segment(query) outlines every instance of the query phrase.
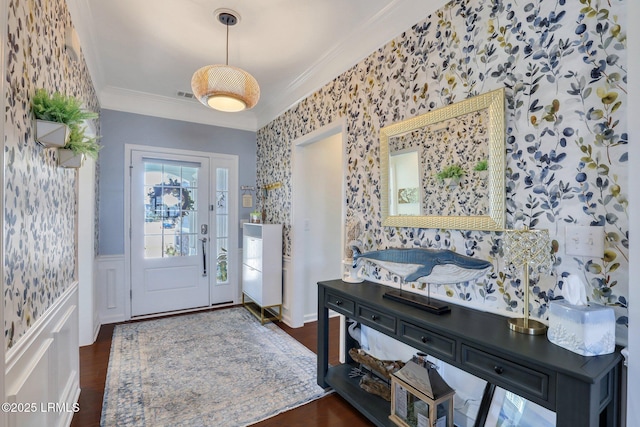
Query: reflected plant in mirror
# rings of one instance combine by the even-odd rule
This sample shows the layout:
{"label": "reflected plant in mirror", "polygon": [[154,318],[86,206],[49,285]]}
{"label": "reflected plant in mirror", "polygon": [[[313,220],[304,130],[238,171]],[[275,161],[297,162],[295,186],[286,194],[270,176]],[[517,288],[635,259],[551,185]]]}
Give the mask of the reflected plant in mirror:
{"label": "reflected plant in mirror", "polygon": [[[504,89],[498,89],[381,129],[382,210],[384,226],[487,230],[499,230],[504,227],[505,207],[505,192]],[[415,197],[406,197],[409,189],[415,189]]]}

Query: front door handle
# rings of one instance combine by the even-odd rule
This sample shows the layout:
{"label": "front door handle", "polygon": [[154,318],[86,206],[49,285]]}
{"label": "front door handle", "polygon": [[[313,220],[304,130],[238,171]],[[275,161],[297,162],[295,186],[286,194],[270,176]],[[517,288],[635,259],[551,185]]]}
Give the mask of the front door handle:
{"label": "front door handle", "polygon": [[207,264],[206,245],[207,239],[206,237],[199,239],[202,243],[202,247],[203,265],[203,271],[202,276],[205,277],[207,276]]}

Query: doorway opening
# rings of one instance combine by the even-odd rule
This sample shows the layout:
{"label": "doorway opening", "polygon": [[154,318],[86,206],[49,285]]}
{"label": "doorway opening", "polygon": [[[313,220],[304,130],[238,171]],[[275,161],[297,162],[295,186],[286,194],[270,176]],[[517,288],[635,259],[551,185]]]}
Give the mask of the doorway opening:
{"label": "doorway opening", "polygon": [[343,250],[345,183],[345,140],[344,123],[337,123],[322,128],[295,141],[292,152],[293,174],[292,229],[293,233],[292,250],[292,262],[293,278],[290,292],[285,291],[289,297],[289,316],[293,327],[299,327],[305,323],[317,320],[317,281],[341,278]]}

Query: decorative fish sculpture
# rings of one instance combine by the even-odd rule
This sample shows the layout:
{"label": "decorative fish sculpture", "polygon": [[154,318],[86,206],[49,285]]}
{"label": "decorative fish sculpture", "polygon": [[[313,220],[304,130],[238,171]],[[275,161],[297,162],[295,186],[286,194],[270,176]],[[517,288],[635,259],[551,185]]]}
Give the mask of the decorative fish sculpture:
{"label": "decorative fish sculpture", "polygon": [[365,259],[401,277],[407,282],[421,282],[433,284],[451,284],[464,282],[480,278],[492,269],[493,265],[488,261],[459,254],[454,251],[443,249],[409,248],[393,248],[363,253],[355,242],[350,246],[353,250],[353,263],[354,269],[361,260]]}

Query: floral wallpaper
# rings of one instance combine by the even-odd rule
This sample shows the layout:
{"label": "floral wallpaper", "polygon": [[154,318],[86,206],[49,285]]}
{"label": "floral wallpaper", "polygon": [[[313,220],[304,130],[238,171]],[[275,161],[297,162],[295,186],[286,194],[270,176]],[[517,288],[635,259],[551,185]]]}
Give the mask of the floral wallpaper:
{"label": "floral wallpaper", "polygon": [[76,191],[76,170],[57,167],[56,149],[46,149],[35,142],[35,125],[30,109],[30,99],[38,87],[79,97],[89,110],[98,111],[99,107],[94,88],[84,61],[74,62],[64,48],[64,30],[71,26],[71,19],[64,0],[12,0],[8,6],[8,30],[3,40],[7,49],[6,98],[8,107],[5,112],[5,137],[4,240],[5,250],[4,317],[5,348],[11,348],[75,280],[75,220],[77,208]]}
{"label": "floral wallpaper", "polygon": [[[291,143],[297,138],[339,119],[347,121],[347,161],[345,202],[348,216],[359,220],[364,230],[361,237],[367,250],[400,247],[446,248],[493,262],[494,272],[474,282],[440,286],[430,289],[446,298],[494,312],[523,313],[523,288],[520,277],[510,274],[504,264],[500,233],[473,231],[382,227],[380,209],[379,128],[503,86],[506,90],[506,187],[508,228],[548,228],[553,240],[554,264],[552,273],[532,278],[531,315],[547,320],[549,300],[559,295],[568,274],[578,275],[589,287],[588,299],[615,307],[618,343],[626,343],[629,247],[628,195],[628,138],[625,112],[627,96],[625,0],[454,0],[424,19],[258,131],[258,185],[282,180],[283,188],[266,200],[267,220],[284,223],[284,255],[291,255]],[[604,256],[593,258],[565,255],[564,229],[566,225],[603,226],[606,237]],[[370,279],[383,282],[399,282],[397,277],[368,265],[364,271]]]}

